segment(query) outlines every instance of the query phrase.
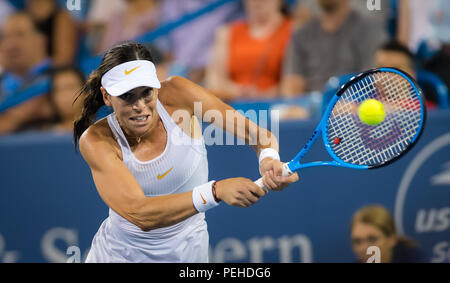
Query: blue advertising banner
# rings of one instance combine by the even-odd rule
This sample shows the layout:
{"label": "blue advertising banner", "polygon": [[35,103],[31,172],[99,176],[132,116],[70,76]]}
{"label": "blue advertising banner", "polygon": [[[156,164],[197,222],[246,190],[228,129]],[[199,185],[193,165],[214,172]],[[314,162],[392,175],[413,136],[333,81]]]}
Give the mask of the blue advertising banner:
{"label": "blue advertising banner", "polygon": [[[370,204],[382,204],[394,214],[399,234],[404,234],[415,240],[429,256],[431,262],[450,262],[450,111],[430,113],[423,137],[414,149],[403,158],[390,166],[375,170],[361,171],[342,168],[311,168],[300,172],[300,181],[281,192],[271,192],[249,209],[230,207],[223,203],[218,207],[207,212],[206,217],[210,234],[210,261],[215,262],[355,262],[350,241],[350,221],[353,213],[361,207]],[[29,132],[0,138],[0,262],[52,262],[83,261],[90,246],[93,237],[101,223],[107,217],[108,209],[97,193],[89,168],[80,155],[75,154],[71,135]],[[210,180],[234,177],[259,178],[257,156],[250,147],[240,145],[228,146],[208,145]],[[280,153],[282,160],[286,161],[294,155],[310,136],[317,122],[281,122],[279,128]],[[309,160],[329,160],[319,140],[305,158]]]}

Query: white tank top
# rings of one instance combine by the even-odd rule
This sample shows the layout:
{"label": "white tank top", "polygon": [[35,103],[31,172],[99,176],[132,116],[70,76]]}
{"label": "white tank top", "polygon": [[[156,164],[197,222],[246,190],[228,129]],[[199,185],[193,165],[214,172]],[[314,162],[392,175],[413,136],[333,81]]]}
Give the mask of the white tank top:
{"label": "white tank top", "polygon": [[[177,126],[158,99],[157,101],[157,111],[162,121],[167,133],[167,142],[164,152],[154,159],[147,161],[140,161],[134,155],[116,118],[115,113],[110,114],[107,118],[108,123],[122,151],[123,161],[140,185],[144,193],[148,197],[180,193],[191,191],[194,187],[208,182],[208,165],[206,148],[203,139],[199,140],[193,139],[184,133],[182,129]],[[204,213],[199,213],[181,222],[169,227],[161,228],[145,232],[110,209],[109,216],[112,224],[141,238],[151,238],[155,236],[159,239],[163,238],[167,239],[177,235],[188,226],[197,225],[204,225]]]}

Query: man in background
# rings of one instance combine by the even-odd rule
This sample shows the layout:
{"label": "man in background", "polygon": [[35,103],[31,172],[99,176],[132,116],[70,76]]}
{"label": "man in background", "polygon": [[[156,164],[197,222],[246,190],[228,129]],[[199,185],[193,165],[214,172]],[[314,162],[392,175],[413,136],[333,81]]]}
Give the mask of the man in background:
{"label": "man in background", "polygon": [[[385,67],[396,68],[401,70],[409,74],[412,78],[417,79],[417,71],[415,65],[414,56],[412,52],[404,45],[396,41],[389,41],[381,46],[375,55],[375,67]],[[425,96],[428,109],[433,109],[437,108],[437,95],[435,91],[428,86],[421,86]]]}
{"label": "man in background", "polygon": [[281,89],[282,94],[286,96],[293,96],[315,91],[322,91],[329,77],[362,71],[373,67],[373,57],[377,49],[387,37],[383,26],[372,24],[372,21],[361,16],[350,8],[349,0],[317,0],[321,10],[321,16],[312,20],[305,26],[296,32],[293,37],[284,61]]}
{"label": "man in background", "polygon": [[416,78],[416,72],[414,64],[414,56],[410,50],[407,47],[396,41],[390,41],[383,44],[377,51],[375,55],[375,67],[387,67],[396,68],[408,73],[411,77]]}
{"label": "man in background", "polygon": [[[21,12],[13,14],[7,19],[1,30],[0,49],[0,54],[4,72],[0,78],[0,105],[27,89],[46,77],[51,66],[51,62],[46,52],[46,39],[44,35],[38,31],[34,23],[29,15]],[[0,113],[0,134],[6,134],[17,130],[25,126],[30,123],[51,118],[54,113],[45,95],[38,95]]]}

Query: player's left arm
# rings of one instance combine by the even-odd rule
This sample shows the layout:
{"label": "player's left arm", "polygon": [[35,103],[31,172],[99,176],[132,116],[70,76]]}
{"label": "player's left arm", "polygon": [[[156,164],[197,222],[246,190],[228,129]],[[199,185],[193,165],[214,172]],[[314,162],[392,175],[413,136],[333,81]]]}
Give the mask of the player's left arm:
{"label": "player's left arm", "polygon": [[[181,108],[185,109],[198,118],[205,122],[211,123],[218,128],[231,133],[243,140],[254,149],[259,157],[263,150],[270,151],[278,153],[279,147],[277,138],[268,130],[258,126],[207,90],[200,86],[188,80],[181,77],[173,77],[169,79],[169,87],[173,90],[169,93],[177,93],[176,98],[177,108]],[[260,172],[263,177],[263,182],[266,187],[273,190],[282,190],[289,184],[298,180],[298,175],[296,174],[286,177],[282,177],[282,169],[283,163],[269,154],[269,157],[263,159],[260,165]],[[196,111],[194,107],[195,103],[202,103],[197,105],[197,110],[200,105],[202,111]]]}

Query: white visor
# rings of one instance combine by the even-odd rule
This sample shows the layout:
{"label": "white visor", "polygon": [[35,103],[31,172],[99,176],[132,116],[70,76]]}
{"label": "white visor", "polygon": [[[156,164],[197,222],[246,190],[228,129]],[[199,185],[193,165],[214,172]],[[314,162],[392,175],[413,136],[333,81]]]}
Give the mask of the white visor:
{"label": "white visor", "polygon": [[152,62],[145,60],[136,60],[124,63],[113,68],[104,75],[101,80],[102,87],[112,96],[119,96],[129,91],[138,87],[162,88],[157,76],[155,66]]}

